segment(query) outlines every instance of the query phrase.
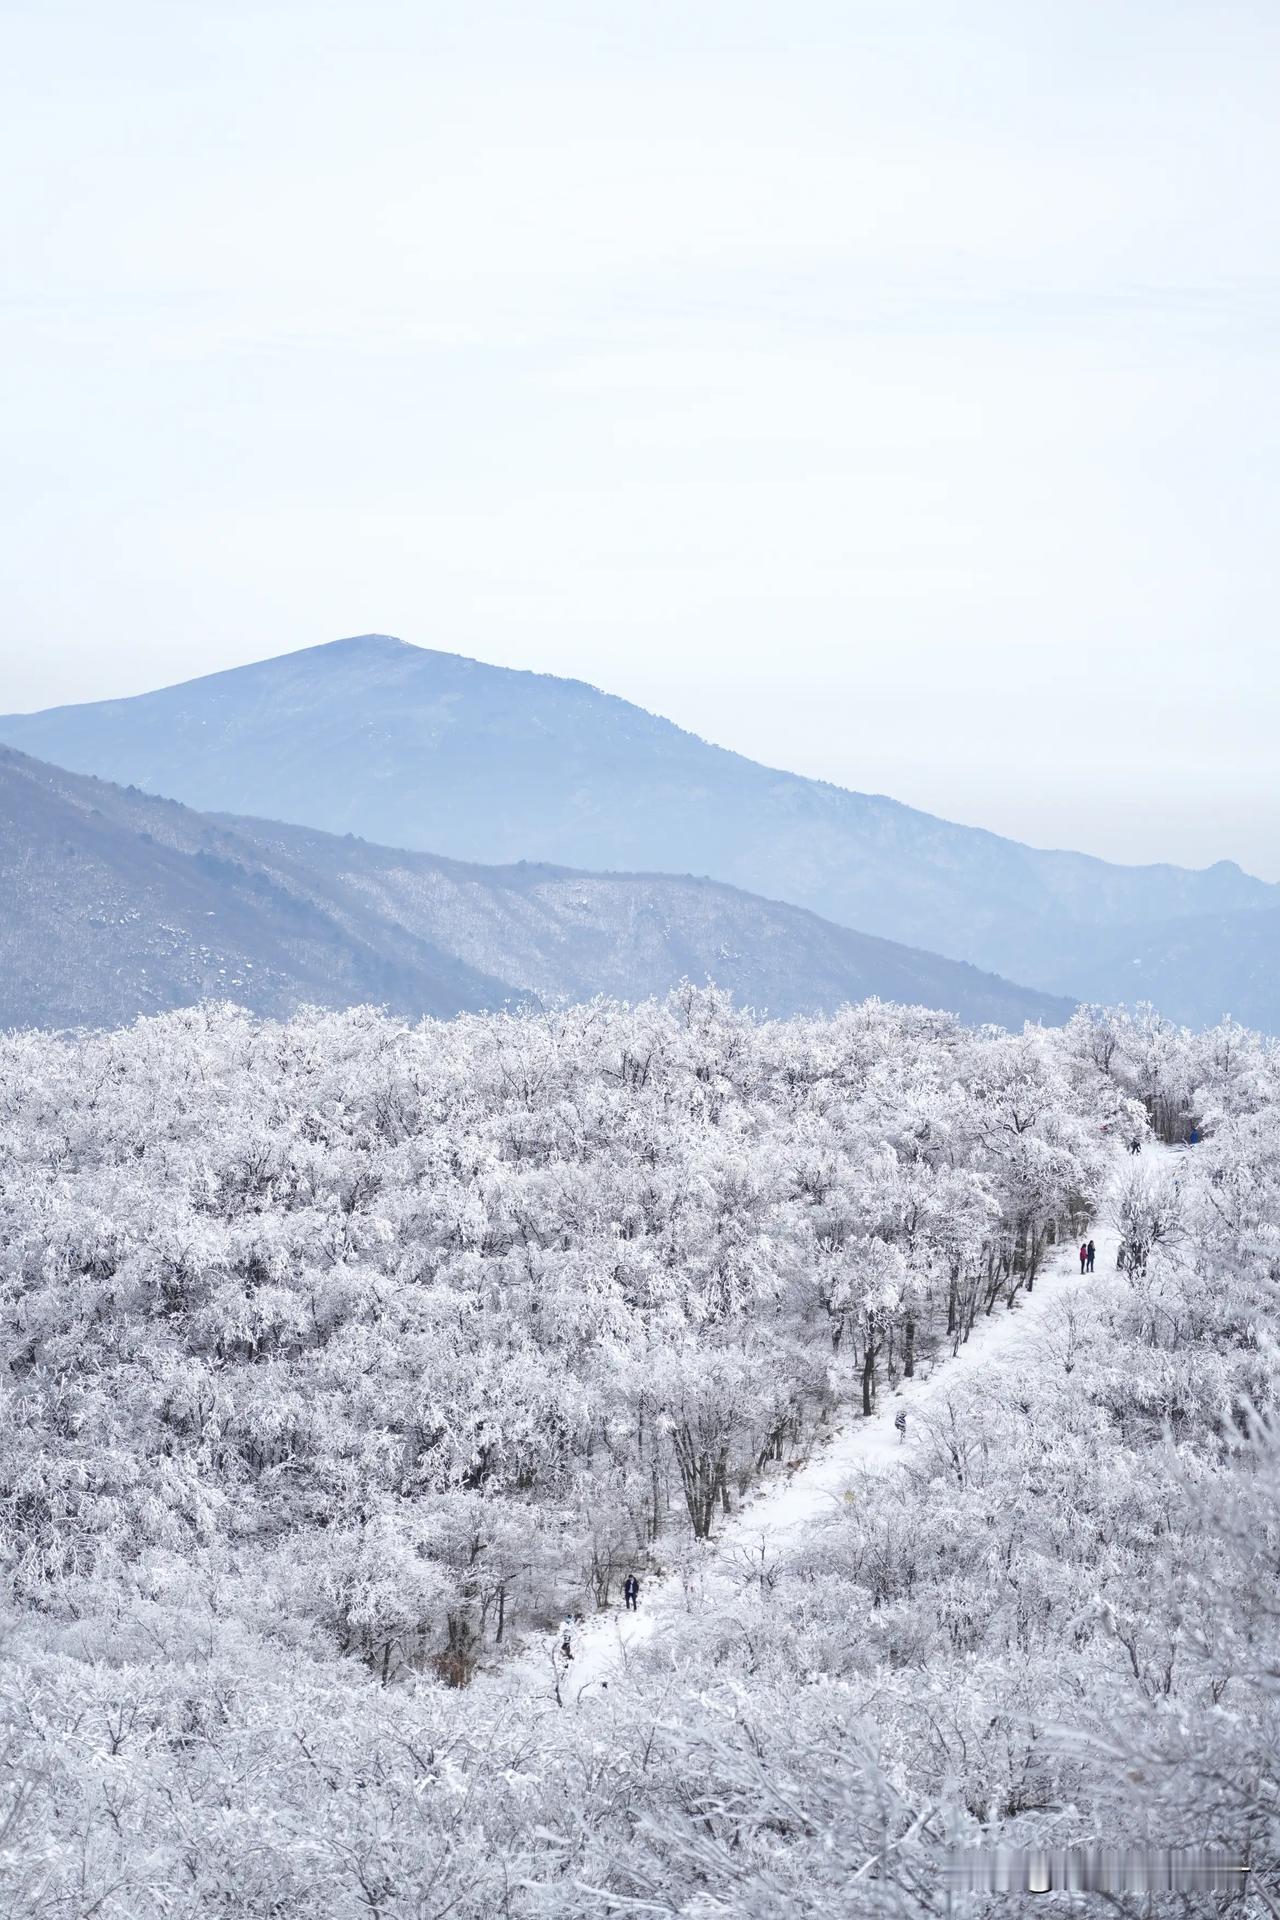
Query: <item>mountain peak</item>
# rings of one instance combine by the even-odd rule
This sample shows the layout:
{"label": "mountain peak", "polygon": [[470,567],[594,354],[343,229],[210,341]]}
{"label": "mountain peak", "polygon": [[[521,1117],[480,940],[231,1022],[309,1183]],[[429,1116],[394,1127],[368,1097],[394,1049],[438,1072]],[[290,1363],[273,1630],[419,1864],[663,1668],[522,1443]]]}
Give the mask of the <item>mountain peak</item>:
{"label": "mountain peak", "polygon": [[381,633],[371,632],[336,639],[305,650],[319,653],[339,650],[380,652],[391,651],[421,651],[398,637]]}
{"label": "mountain peak", "polygon": [[[1164,866],[1128,870],[1077,854],[1041,852],[879,799],[757,765],[582,681],[504,667],[366,632],[129,699],[0,720],[0,739],[49,761],[169,795],[195,808],[299,823],[374,843],[502,864],[523,858],[590,870],[709,875],[759,895],[808,908],[829,921],[977,965],[1042,990],[1093,993],[1099,931],[1169,923],[1187,916],[1280,906],[1280,893],[1222,861],[1205,874]],[[848,716],[855,731],[875,721],[865,702]]]}
{"label": "mountain peak", "polygon": [[[340,660],[355,658],[383,659],[413,654],[421,654],[424,650],[389,634],[371,632],[362,634],[342,637],[296,650],[289,654],[274,656],[275,661],[286,661],[291,659]],[[274,662],[259,662],[253,664],[266,665]]]}

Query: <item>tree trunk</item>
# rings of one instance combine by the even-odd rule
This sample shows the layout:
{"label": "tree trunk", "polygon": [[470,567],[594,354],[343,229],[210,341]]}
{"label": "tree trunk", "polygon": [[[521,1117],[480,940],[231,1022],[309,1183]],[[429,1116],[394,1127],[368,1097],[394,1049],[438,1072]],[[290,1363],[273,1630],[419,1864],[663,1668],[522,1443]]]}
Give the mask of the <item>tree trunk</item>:
{"label": "tree trunk", "polygon": [[724,1444],[714,1458],[706,1447],[698,1448],[688,1428],[675,1430],[673,1438],[689,1515],[695,1539],[709,1538],[716,1499],[720,1493],[726,1470],[728,1447]]}

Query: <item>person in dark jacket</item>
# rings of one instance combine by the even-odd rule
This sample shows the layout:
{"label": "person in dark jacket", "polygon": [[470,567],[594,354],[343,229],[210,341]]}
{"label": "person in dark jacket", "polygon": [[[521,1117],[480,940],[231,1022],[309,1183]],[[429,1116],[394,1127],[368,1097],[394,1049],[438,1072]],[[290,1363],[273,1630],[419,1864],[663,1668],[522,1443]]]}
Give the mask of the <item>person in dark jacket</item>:
{"label": "person in dark jacket", "polygon": [[897,1431],[900,1442],[905,1440],[905,1434],[907,1422],[907,1417],[905,1409],[899,1409],[896,1415],[894,1424]]}
{"label": "person in dark jacket", "polygon": [[1082,1242],[1079,1250],[1080,1266],[1081,1275],[1085,1274],[1088,1257],[1088,1246]]}
{"label": "person in dark jacket", "polygon": [[1094,1241],[1090,1239],[1087,1244],[1086,1252],[1087,1256],[1087,1272],[1094,1272],[1095,1256],[1096,1249]]}
{"label": "person in dark jacket", "polygon": [[633,1573],[629,1573],[624,1582],[623,1592],[627,1610],[632,1611],[637,1610],[638,1603],[639,1583],[637,1578]]}

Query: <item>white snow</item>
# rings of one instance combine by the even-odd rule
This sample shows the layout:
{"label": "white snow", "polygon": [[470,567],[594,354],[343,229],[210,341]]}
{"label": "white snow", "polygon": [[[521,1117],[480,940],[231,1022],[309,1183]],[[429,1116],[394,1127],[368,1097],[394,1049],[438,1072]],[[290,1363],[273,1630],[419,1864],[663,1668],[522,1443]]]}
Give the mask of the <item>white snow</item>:
{"label": "white snow", "polygon": [[[958,1383],[1029,1346],[1049,1330],[1066,1300],[1088,1293],[1101,1274],[1115,1269],[1119,1235],[1108,1219],[1105,1201],[1099,1217],[1084,1233],[1095,1241],[1095,1273],[1081,1275],[1077,1242],[1056,1248],[1028,1294],[1020,1291],[1011,1309],[1001,1304],[978,1319],[968,1341],[955,1356],[946,1354],[922,1377],[900,1381],[869,1419],[849,1408],[830,1438],[802,1467],[764,1483],[708,1544],[701,1559],[664,1578],[642,1580],[639,1611],[627,1613],[622,1602],[575,1628],[571,1663],[556,1660],[560,1631],[511,1661],[498,1676],[504,1685],[528,1688],[553,1702],[558,1684],[563,1706],[586,1705],[624,1673],[630,1656],[646,1646],[677,1641],[690,1617],[731,1601],[748,1566],[756,1573],[782,1559],[817,1519],[845,1502],[861,1472],[895,1472],[919,1441],[919,1415]],[[893,1421],[900,1407],[907,1411],[906,1437],[899,1439]],[[1128,1163],[1127,1155],[1117,1155],[1116,1178]],[[1172,1153],[1170,1149],[1147,1148],[1148,1158]]]}

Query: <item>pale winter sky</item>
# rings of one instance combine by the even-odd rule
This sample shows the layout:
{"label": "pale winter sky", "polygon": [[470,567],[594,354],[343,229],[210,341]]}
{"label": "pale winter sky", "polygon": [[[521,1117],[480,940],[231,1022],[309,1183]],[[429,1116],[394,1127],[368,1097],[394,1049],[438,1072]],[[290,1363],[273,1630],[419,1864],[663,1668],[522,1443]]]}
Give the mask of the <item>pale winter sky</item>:
{"label": "pale winter sky", "polygon": [[5,275],[0,314],[0,711],[124,693],[362,630],[594,681],[753,756],[1043,843],[1200,864],[1225,855],[1280,878],[1280,672],[1275,663],[1280,397],[1277,381],[1280,8],[1273,0],[514,0],[0,0],[0,233]]}

